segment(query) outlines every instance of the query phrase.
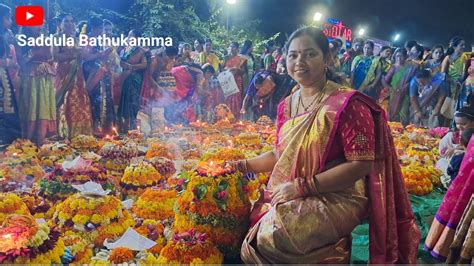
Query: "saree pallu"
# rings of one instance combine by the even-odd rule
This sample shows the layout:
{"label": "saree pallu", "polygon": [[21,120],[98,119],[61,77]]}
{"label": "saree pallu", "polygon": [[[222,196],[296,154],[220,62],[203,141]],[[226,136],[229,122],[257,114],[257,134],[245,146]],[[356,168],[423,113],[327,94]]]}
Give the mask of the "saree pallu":
{"label": "saree pallu", "polygon": [[115,125],[116,121],[113,101],[112,96],[112,91],[110,78],[107,74],[107,70],[98,62],[94,61],[87,61],[83,63],[83,71],[86,84],[86,88],[88,92],[91,104],[93,124],[94,131],[98,129],[105,134],[113,133],[112,129]]}
{"label": "saree pallu", "polygon": [[78,60],[72,60],[74,61],[58,63],[56,69],[55,85],[56,89],[56,105],[58,112],[58,134],[62,137],[71,139],[78,135],[92,135],[92,116],[89,96],[85,88],[85,84],[82,72]]}
{"label": "saree pallu", "polygon": [[18,114],[18,109],[15,92],[12,85],[11,79],[9,78],[8,71],[4,68],[0,68],[0,133],[0,145],[4,145],[10,143],[16,139],[21,137],[21,133],[20,120]]}
{"label": "saree pallu", "polygon": [[473,195],[461,219],[460,225],[458,227],[455,235],[454,240],[450,248],[450,251],[446,262],[449,264],[474,264],[474,195]]}
{"label": "saree pallu", "polygon": [[454,239],[456,230],[460,223],[462,215],[468,205],[470,199],[474,192],[474,137],[471,138],[462,162],[460,168],[459,173],[448,189],[432,224],[425,242],[425,250],[430,252],[432,256],[442,261],[445,261],[448,255],[450,247]]}
{"label": "saree pallu", "polygon": [[[246,237],[241,250],[241,257],[245,263],[349,263],[350,255],[350,233],[365,216],[367,200],[364,187],[368,190],[369,201],[370,237],[370,263],[415,263],[418,243],[420,236],[410,205],[390,132],[382,111],[366,96],[331,82],[329,95],[312,113],[285,121],[277,137],[278,141],[275,151],[278,159],[269,181],[270,189],[301,176],[312,176],[324,170],[328,165],[326,159],[333,143],[341,114],[351,97],[357,97],[370,107],[374,119],[376,138],[376,159],[373,172],[368,176],[366,184],[361,180],[357,181],[354,186],[340,192],[295,199],[270,207],[270,198],[265,197],[259,201],[252,211],[252,218],[257,218]],[[291,96],[284,101],[291,103]]]}
{"label": "saree pallu", "polygon": [[419,65],[412,63],[407,62],[406,65],[393,74],[391,82],[391,89],[389,93],[388,106],[388,115],[389,121],[400,122],[406,126],[409,122],[409,108],[410,104],[408,91],[409,89],[409,82],[419,67]]}
{"label": "saree pallu", "polygon": [[55,90],[53,84],[53,79],[54,71],[52,65],[46,62],[33,62],[29,73],[22,81],[21,89],[20,93],[21,101],[20,111],[22,118],[23,137],[31,140],[38,145],[42,144],[45,138],[53,136],[57,133],[57,129],[56,120],[57,114],[55,94]]}
{"label": "saree pallu", "polygon": [[[227,97],[224,102],[230,109],[236,118],[240,117],[240,112],[242,105],[243,82],[243,75],[240,73],[234,73],[233,75],[240,92],[234,94]],[[237,68],[243,71],[243,67],[246,65],[247,61],[246,59],[238,55],[226,60],[225,68]]]}

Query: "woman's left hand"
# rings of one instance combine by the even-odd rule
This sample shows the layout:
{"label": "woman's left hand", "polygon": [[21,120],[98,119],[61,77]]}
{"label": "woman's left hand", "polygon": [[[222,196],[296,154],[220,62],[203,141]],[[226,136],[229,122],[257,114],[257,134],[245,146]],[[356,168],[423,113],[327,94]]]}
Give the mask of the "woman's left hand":
{"label": "woman's left hand", "polygon": [[271,204],[273,206],[279,203],[281,203],[289,201],[297,198],[300,197],[298,189],[295,182],[286,182],[277,187],[272,193],[272,197]]}

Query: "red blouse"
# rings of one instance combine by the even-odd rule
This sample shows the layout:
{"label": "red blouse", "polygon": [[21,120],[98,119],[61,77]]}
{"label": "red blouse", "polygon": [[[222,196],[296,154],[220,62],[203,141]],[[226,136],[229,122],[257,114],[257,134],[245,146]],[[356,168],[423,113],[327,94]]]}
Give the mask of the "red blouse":
{"label": "red blouse", "polygon": [[[356,99],[351,99],[340,115],[339,122],[336,132],[335,138],[330,148],[326,163],[336,160],[344,159],[349,161],[362,160],[375,160],[375,131],[373,118],[369,107],[361,101]],[[278,107],[277,118],[277,136],[285,121],[291,118],[286,118],[284,113],[285,105],[285,101],[282,101]],[[276,141],[278,142],[278,136]]]}

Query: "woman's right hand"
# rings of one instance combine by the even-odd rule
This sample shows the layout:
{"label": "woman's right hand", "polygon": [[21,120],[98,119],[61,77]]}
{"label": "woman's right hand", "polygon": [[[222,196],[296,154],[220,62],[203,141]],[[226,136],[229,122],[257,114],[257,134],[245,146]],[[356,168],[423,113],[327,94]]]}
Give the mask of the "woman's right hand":
{"label": "woman's right hand", "polygon": [[271,205],[273,206],[279,203],[283,203],[300,197],[300,194],[297,187],[297,182],[287,182],[278,186],[273,192],[271,196],[272,196]]}

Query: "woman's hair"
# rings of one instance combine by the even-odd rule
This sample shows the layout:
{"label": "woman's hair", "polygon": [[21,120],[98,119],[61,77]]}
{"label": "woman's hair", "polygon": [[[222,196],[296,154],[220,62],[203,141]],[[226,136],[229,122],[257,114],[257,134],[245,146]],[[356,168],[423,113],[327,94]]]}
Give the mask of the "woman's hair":
{"label": "woman's hair", "polygon": [[135,29],[130,30],[134,35],[134,36],[138,38],[139,37],[141,37],[143,33],[138,29],[134,28]]}
{"label": "woman's hair", "polygon": [[474,133],[474,128],[467,128],[462,132],[460,141],[463,146],[466,147],[467,147],[471,138]]}
{"label": "woman's hair", "polygon": [[[7,5],[1,4],[0,5],[0,23],[2,22],[4,17],[11,14],[11,9]],[[1,28],[1,23],[0,26]]]}
{"label": "woman's hair", "polygon": [[[286,51],[289,51],[289,47],[292,41],[297,38],[303,36],[308,36],[313,39],[313,40],[323,53],[324,57],[329,59],[330,54],[329,45],[327,38],[321,29],[314,27],[302,27],[293,32],[290,36],[287,42],[284,47],[285,47]],[[334,73],[329,67],[326,73],[326,78],[332,81],[339,83],[343,82],[342,78]]]}
{"label": "woman's hair", "polygon": [[398,53],[400,53],[405,57],[409,56],[408,55],[408,53],[406,49],[404,48],[397,48],[394,53],[394,55]]}
{"label": "woman's hair", "polygon": [[90,18],[87,23],[86,33],[90,33],[93,28],[103,27],[103,20],[96,16],[94,16]]}
{"label": "woman's hair", "polygon": [[369,44],[369,47],[370,45],[372,49],[373,49],[375,45],[373,41],[366,41],[365,44]]}
{"label": "woman's hair", "polygon": [[107,19],[103,19],[103,26],[108,26],[106,25],[113,27],[114,27],[114,25],[111,21]]}
{"label": "woman's hair", "polygon": [[200,38],[198,38],[194,41],[198,41],[199,44],[203,45],[204,44],[204,40]]}
{"label": "woman's hair", "polygon": [[355,38],[354,39],[352,43],[354,44],[355,43],[361,43],[362,45],[366,42],[365,41],[363,38],[357,37]]}
{"label": "woman's hair", "polygon": [[415,77],[418,79],[425,79],[430,77],[430,71],[425,69],[420,69],[416,71]]}
{"label": "woman's hair", "polygon": [[206,38],[204,42],[205,43],[211,43],[212,44],[213,43],[211,39],[210,38]]}
{"label": "woman's hair", "polygon": [[168,46],[170,47],[166,47],[164,51],[165,55],[169,57],[173,56],[177,56],[178,54],[178,50],[177,48],[173,46]]}
{"label": "woman's hair", "polygon": [[470,107],[464,106],[466,107],[463,107],[457,111],[455,113],[455,117],[461,118],[465,118],[471,121],[474,121],[474,107]]}
{"label": "woman's hair", "polygon": [[437,49],[441,49],[442,51],[442,53],[444,53],[444,49],[443,45],[439,44],[438,44],[434,46],[433,45],[432,52],[433,52]]}
{"label": "woman's hair", "polygon": [[419,54],[417,58],[417,59],[421,60],[423,59],[424,51],[424,47],[422,45],[418,44],[417,44],[412,47],[416,47],[415,48]]}
{"label": "woman's hair", "polygon": [[391,49],[389,50],[393,49],[389,46],[382,46],[380,50],[380,53],[388,49]]}
{"label": "woman's hair", "polygon": [[446,55],[452,55],[454,52],[454,48],[459,45],[463,40],[464,42],[464,38],[460,36],[455,36],[452,38],[451,39],[449,43],[449,46],[446,52]]}
{"label": "woman's hair", "polygon": [[246,56],[249,52],[249,50],[253,45],[253,44],[251,40],[245,40],[241,48],[240,53],[241,54],[245,54]]}
{"label": "woman's hair", "polygon": [[181,43],[182,48],[185,49],[183,48],[187,47],[191,48],[192,47],[189,43],[183,42],[185,43]]}
{"label": "woman's hair", "polygon": [[239,46],[239,43],[235,41],[232,41],[230,44],[230,46],[233,46],[237,48],[238,50]]}
{"label": "woman's hair", "polygon": [[405,48],[410,49],[416,45],[418,45],[418,44],[416,40],[408,40],[405,44]]}
{"label": "woman's hair", "polygon": [[215,74],[215,70],[213,66],[208,63],[207,63],[204,65],[203,66],[202,70],[204,74],[207,73]]}

